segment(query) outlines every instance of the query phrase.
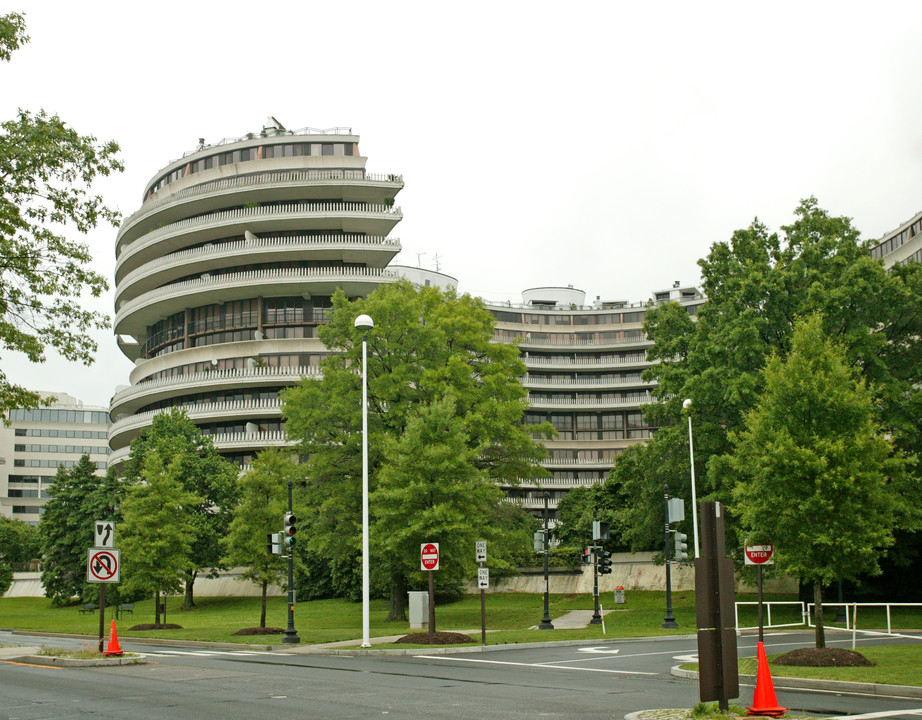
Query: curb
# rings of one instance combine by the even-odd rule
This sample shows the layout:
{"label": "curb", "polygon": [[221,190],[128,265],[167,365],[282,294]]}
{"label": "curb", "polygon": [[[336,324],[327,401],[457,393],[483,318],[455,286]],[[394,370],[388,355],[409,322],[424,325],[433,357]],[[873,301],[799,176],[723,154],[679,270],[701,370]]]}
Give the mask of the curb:
{"label": "curb", "polygon": [[[922,698],[922,687],[828,680],[790,677],[779,675],[772,675],[774,689],[812,689],[846,693],[861,693],[887,697]],[[670,670],[671,675],[682,678],[697,679],[699,675],[698,671],[684,670],[679,666],[675,666]],[[739,675],[740,681],[755,687],[756,675]]]}
{"label": "curb", "polygon": [[24,662],[33,665],[64,667],[97,667],[146,664],[146,661],[140,655],[133,657],[118,657],[98,659],[84,659],[49,656],[28,655],[7,659],[7,661]]}

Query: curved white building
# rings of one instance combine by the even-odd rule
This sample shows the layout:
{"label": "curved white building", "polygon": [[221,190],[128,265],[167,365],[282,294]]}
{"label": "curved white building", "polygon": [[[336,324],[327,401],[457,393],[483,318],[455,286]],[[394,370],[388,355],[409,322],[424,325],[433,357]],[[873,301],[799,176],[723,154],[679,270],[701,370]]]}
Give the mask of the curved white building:
{"label": "curved white building", "polygon": [[[181,405],[203,433],[211,435],[222,455],[244,464],[263,446],[284,443],[278,391],[317,371],[324,349],[317,337],[317,326],[326,321],[333,291],[342,287],[349,298],[365,296],[380,284],[394,281],[400,274],[385,268],[400,250],[400,241],[389,235],[403,216],[394,201],[404,182],[400,175],[367,173],[358,138],[348,128],[287,130],[271,117],[262,132],[199,147],[160,170],[145,186],[141,208],[123,221],[116,239],[115,302],[114,328],[122,351],[135,362],[128,387],[118,390],[111,401],[110,462],[124,461],[131,442],[161,409]],[[426,283],[454,284],[451,278],[431,273]]]}

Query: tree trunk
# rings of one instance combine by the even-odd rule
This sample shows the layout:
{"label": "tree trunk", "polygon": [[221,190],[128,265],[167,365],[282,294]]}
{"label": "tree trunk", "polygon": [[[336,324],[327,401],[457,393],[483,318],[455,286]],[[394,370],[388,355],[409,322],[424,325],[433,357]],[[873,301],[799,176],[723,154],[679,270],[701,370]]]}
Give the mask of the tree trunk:
{"label": "tree trunk", "polygon": [[194,592],[194,583],[197,577],[197,571],[194,571],[187,575],[185,583],[183,609],[190,609],[195,607],[193,590]]}
{"label": "tree trunk", "polygon": [[825,639],[822,598],[822,587],[820,581],[814,581],[814,588],[815,618],[815,644],[816,648],[826,648]]}
{"label": "tree trunk", "polygon": [[155,593],[155,624],[160,626],[160,592],[159,587]]}
{"label": "tree trunk", "polygon": [[262,583],[262,603],[261,607],[260,628],[266,628],[267,601],[267,592],[268,582],[264,580]]}
{"label": "tree trunk", "polygon": [[389,611],[386,621],[400,621],[407,622],[406,609],[407,597],[406,582],[405,577],[401,574],[399,574],[392,579],[391,586],[391,593]]}

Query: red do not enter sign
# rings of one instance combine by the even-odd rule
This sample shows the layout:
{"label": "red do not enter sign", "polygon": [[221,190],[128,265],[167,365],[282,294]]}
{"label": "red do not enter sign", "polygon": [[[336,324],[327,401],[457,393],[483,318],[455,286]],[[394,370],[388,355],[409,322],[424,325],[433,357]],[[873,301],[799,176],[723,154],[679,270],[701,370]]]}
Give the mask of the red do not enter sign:
{"label": "red do not enter sign", "polygon": [[772,555],[773,557],[773,545],[754,545],[744,547],[745,561],[745,565],[768,565],[773,564]]}
{"label": "red do not enter sign", "polygon": [[421,546],[421,569],[430,571],[439,569],[439,547],[438,543],[423,543]]}

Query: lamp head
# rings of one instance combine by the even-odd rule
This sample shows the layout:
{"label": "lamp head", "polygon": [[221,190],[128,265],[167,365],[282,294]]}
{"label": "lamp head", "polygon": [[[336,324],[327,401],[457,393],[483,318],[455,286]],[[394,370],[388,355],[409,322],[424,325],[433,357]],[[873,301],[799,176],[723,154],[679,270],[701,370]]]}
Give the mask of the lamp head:
{"label": "lamp head", "polygon": [[690,399],[685,399],[683,403],[683,409],[687,409],[688,408],[692,405],[692,400]]}
{"label": "lamp head", "polygon": [[366,314],[362,314],[357,317],[354,322],[354,327],[365,330],[370,329],[374,327],[374,323],[371,317]]}

